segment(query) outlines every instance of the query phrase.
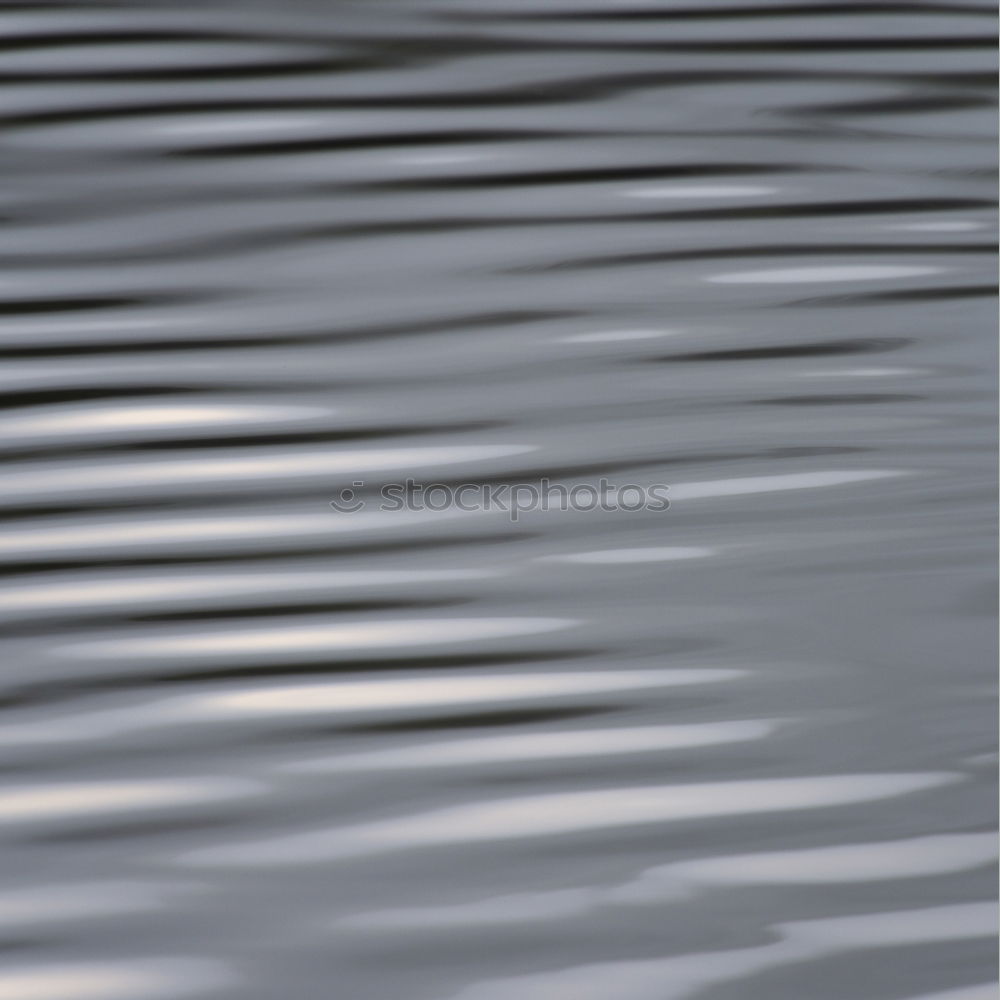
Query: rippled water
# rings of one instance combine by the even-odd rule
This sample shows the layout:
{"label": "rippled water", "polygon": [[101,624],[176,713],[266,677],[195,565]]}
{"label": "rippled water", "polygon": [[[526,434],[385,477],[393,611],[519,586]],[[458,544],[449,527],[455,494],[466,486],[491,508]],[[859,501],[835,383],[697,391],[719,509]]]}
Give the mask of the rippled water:
{"label": "rippled water", "polygon": [[[4,620],[0,912],[3,1000],[120,1000],[189,996],[307,1000],[975,1000],[994,996],[993,834],[994,13],[987,3],[756,3],[745,0],[408,0],[407,2],[9,3],[0,11],[4,124],[2,381],[6,403],[0,616]],[[397,482],[560,483],[670,484],[670,510],[630,512],[379,511],[373,498]],[[364,511],[338,514],[329,501],[358,482]]]}

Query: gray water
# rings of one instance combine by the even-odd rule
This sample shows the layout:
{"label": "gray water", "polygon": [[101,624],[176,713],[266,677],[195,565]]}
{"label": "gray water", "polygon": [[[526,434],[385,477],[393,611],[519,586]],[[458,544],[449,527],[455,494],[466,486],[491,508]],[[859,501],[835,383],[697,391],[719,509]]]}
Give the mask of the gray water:
{"label": "gray water", "polygon": [[[979,1000],[994,996],[994,796],[994,15],[988,3],[755,3],[744,0],[380,0],[211,3],[8,3],[3,7],[2,380],[5,396],[1,609],[2,618],[2,1000],[129,1000],[185,996],[274,1000]],[[669,485],[669,510],[379,511],[379,490],[410,479],[427,484]],[[341,514],[329,504],[348,488],[365,509]]]}

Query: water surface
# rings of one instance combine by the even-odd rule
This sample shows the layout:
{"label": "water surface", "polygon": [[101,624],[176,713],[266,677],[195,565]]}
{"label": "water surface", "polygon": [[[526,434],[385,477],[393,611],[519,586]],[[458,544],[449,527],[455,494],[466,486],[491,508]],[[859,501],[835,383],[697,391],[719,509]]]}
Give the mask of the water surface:
{"label": "water surface", "polygon": [[[994,996],[994,326],[995,14],[985,2],[801,3],[740,0],[306,0],[140,3],[12,3],[2,10],[5,164],[0,237],[5,470],[0,485],[0,616],[3,620],[0,933],[4,1000],[138,1000],[184,996],[249,1000],[979,1000]],[[669,484],[668,511],[379,511],[379,489],[407,479],[448,484]],[[366,502],[354,515],[329,506],[347,488]]]}

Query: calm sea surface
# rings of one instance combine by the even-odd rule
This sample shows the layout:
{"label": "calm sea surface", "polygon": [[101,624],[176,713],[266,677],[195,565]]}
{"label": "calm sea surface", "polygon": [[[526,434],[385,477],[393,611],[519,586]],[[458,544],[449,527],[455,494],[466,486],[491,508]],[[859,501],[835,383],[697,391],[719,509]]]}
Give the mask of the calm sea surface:
{"label": "calm sea surface", "polygon": [[[820,0],[264,0],[6,4],[0,9],[3,475],[0,479],[0,698],[0,932],[2,1000],[676,1000],[983,1000],[994,997],[994,384],[995,16],[987,2],[824,2]],[[421,484],[670,486],[670,509],[618,510],[378,509],[382,487]],[[329,501],[346,496],[363,509],[339,513]]]}

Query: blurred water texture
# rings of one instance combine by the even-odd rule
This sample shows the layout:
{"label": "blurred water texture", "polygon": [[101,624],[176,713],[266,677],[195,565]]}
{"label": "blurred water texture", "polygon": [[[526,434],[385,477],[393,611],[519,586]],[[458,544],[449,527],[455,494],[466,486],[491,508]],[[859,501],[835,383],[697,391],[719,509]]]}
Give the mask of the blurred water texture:
{"label": "blurred water texture", "polygon": [[[2,382],[4,393],[0,614],[3,620],[0,824],[6,861],[0,892],[3,1000],[135,1000],[186,996],[272,1000],[977,1000],[994,997],[994,948],[995,14],[989,3],[708,0],[276,0],[6,4],[3,9]],[[670,483],[669,511],[500,513],[462,510],[338,513],[328,501],[361,479],[369,496],[410,476],[426,483]]]}

